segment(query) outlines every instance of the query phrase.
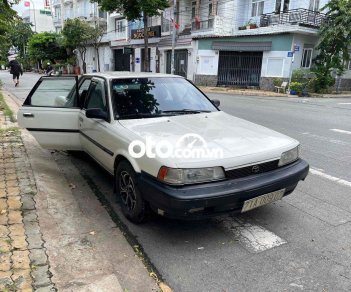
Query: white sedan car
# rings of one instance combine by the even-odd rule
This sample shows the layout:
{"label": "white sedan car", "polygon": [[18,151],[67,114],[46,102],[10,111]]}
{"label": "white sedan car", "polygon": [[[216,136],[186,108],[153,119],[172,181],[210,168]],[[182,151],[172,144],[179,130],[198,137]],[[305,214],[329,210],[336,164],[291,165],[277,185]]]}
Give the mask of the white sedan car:
{"label": "white sedan car", "polygon": [[42,147],[49,149],[64,150],[81,150],[86,152],[114,176],[114,187],[116,196],[120,196],[122,210],[126,217],[134,222],[142,222],[150,209],[161,215],[176,218],[200,218],[225,212],[244,212],[280,199],[293,191],[300,180],[305,180],[310,166],[299,157],[299,143],[293,139],[269,129],[230,115],[218,109],[219,102],[208,98],[190,82],[179,76],[149,73],[111,72],[84,75],[78,80],[76,76],[58,77],[42,77],[33,88],[18,113],[18,124],[30,131]]}

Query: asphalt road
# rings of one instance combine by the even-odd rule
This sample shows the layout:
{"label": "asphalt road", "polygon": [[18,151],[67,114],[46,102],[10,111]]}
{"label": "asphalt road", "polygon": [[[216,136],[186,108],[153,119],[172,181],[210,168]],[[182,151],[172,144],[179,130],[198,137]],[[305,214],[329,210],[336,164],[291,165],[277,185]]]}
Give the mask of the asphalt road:
{"label": "asphalt road", "polygon": [[[311,164],[311,172],[305,182],[301,182],[294,193],[280,201],[260,208],[236,217],[228,215],[205,221],[185,222],[156,218],[145,224],[137,226],[124,220],[112,191],[112,178],[98,167],[93,161],[85,156],[70,156],[71,160],[90,183],[95,185],[97,193],[108,199],[115,213],[122,219],[139,242],[152,263],[170,286],[176,291],[298,291],[306,290],[317,291],[351,291],[351,99],[318,99],[233,96],[222,94],[211,94],[212,98],[221,99],[221,109],[231,114],[268,127],[300,140],[302,148],[302,157]],[[5,87],[22,100],[38,78],[36,74],[25,74],[19,88],[13,88],[10,73],[0,73],[0,77],[5,83]],[[64,172],[66,155],[56,153],[55,158]]]}

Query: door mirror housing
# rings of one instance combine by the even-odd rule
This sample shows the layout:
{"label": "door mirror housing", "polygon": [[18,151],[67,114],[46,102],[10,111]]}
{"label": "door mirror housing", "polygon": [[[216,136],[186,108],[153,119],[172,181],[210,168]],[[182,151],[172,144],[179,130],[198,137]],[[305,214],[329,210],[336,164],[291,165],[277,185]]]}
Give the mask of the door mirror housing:
{"label": "door mirror housing", "polygon": [[216,99],[212,99],[211,102],[217,107],[221,106],[220,105],[220,101]]}
{"label": "door mirror housing", "polygon": [[105,112],[99,108],[91,108],[86,110],[86,117],[89,118],[93,118],[107,120],[108,116],[106,112]]}

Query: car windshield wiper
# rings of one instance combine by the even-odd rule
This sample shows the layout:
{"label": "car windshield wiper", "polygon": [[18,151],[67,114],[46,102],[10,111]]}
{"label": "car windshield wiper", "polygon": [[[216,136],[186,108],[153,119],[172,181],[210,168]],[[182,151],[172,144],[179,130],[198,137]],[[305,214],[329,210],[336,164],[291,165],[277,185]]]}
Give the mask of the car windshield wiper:
{"label": "car windshield wiper", "polygon": [[172,114],[162,113],[153,114],[151,113],[135,113],[131,114],[128,114],[120,116],[115,117],[120,120],[121,119],[133,119],[146,118],[150,118],[166,116],[170,116]]}
{"label": "car windshield wiper", "polygon": [[168,113],[185,114],[193,114],[204,113],[208,113],[212,111],[208,110],[204,110],[188,109],[183,109],[181,110],[170,110],[162,111],[162,113]]}

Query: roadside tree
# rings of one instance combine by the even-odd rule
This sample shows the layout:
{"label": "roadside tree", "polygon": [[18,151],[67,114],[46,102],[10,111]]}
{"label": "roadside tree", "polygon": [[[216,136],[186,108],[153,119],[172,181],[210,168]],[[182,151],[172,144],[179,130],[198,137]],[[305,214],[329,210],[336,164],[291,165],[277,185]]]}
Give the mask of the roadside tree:
{"label": "roadside tree", "polygon": [[99,53],[99,49],[101,45],[102,38],[105,33],[105,31],[102,27],[96,26],[98,27],[93,27],[90,32],[91,34],[91,43],[94,48],[96,52],[97,58],[97,67],[99,73],[101,71],[100,64]]}
{"label": "roadside tree", "polygon": [[11,44],[8,33],[11,27],[12,23],[16,20],[17,16],[17,13],[12,9],[12,5],[16,4],[19,2],[16,0],[4,0],[0,1],[0,60],[3,64],[8,62],[7,55],[9,50],[11,46]]}
{"label": "roadside tree", "polygon": [[37,61],[41,64],[41,60],[49,60],[54,63],[58,60],[65,60],[67,57],[66,51],[63,45],[62,37],[60,34],[51,32],[44,32],[38,33],[33,35],[29,40],[28,47],[28,52],[31,58]]}
{"label": "roadside tree", "polygon": [[26,52],[26,48],[29,40],[32,36],[34,34],[32,30],[31,26],[29,23],[25,23],[20,19],[16,19],[11,26],[11,27],[8,32],[9,37],[12,45],[13,46],[17,48],[21,57],[23,57],[24,56]]}
{"label": "roadside tree", "polygon": [[154,16],[160,15],[160,14],[165,8],[169,7],[169,0],[112,0],[92,0],[99,4],[103,10],[110,12],[118,11],[124,15],[128,20],[133,21],[141,19],[143,20],[144,28],[144,55],[143,59],[144,65],[145,70],[148,70],[149,66],[148,47],[148,18]]}
{"label": "roadside tree", "polygon": [[319,52],[315,60],[315,64],[312,70],[315,74],[316,78],[315,83],[315,92],[321,92],[326,90],[335,83],[335,79],[332,75],[333,72],[340,76],[345,72],[345,68],[350,59],[349,49],[351,45],[351,0],[330,0],[322,9],[322,11],[326,11],[327,20],[321,25],[319,33],[320,39],[317,49]]}
{"label": "roadside tree", "polygon": [[64,43],[67,48],[71,51],[77,49],[79,52],[79,56],[82,62],[83,66],[83,73],[86,73],[86,61],[85,63],[87,48],[91,45],[94,32],[94,28],[92,27],[85,21],[76,18],[74,19],[67,19],[63,28],[62,33],[64,37]]}

